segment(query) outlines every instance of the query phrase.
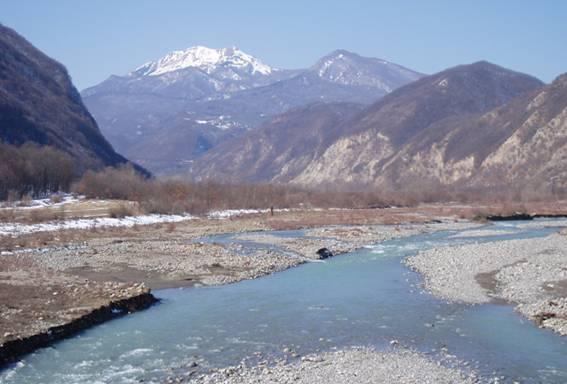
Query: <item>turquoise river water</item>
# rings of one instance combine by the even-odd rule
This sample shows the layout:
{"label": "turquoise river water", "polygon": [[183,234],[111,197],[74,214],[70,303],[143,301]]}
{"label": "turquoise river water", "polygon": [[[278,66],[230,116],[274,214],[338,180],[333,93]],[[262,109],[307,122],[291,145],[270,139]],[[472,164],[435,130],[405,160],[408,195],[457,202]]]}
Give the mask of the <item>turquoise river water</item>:
{"label": "turquoise river water", "polygon": [[[492,304],[473,306],[443,302],[420,290],[421,278],[401,263],[401,258],[432,247],[545,236],[557,229],[522,229],[515,224],[503,223],[486,227],[501,233],[490,237],[461,237],[454,231],[441,232],[390,241],[321,262],[313,262],[277,274],[226,286],[160,290],[154,292],[162,301],[148,310],[122,317],[86,331],[75,337],[38,351],[0,372],[0,383],[143,383],[160,382],[164,377],[183,371],[195,360],[203,368],[238,364],[243,358],[281,357],[283,348],[289,347],[301,354],[350,346],[368,346],[388,350],[393,339],[398,340],[400,345],[421,351],[437,360],[443,349],[485,377],[504,376],[503,382],[542,383],[567,383],[567,339],[542,329],[515,313],[512,306]],[[301,235],[301,232],[272,232],[279,236]],[[232,241],[226,235],[208,241]],[[244,245],[262,247],[251,243]]]}

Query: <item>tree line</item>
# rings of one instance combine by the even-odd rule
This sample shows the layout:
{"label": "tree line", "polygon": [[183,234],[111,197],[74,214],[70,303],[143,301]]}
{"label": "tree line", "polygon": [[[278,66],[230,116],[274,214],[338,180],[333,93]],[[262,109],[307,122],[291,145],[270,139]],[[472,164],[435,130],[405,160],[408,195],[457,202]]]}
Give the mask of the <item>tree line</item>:
{"label": "tree line", "polygon": [[69,190],[74,177],[74,168],[73,161],[69,155],[52,147],[27,143],[18,147],[0,142],[0,200],[13,199],[19,199],[23,196],[40,197],[59,191]]}

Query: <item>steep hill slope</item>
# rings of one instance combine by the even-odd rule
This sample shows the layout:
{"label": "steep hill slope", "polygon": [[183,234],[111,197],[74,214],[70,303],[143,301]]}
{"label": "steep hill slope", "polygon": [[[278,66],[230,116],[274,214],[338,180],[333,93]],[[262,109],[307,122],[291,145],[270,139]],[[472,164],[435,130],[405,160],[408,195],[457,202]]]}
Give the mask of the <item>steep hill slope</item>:
{"label": "steep hill slope", "polygon": [[567,75],[562,75],[551,84],[519,97],[504,105],[486,113],[458,119],[448,119],[432,126],[393,157],[383,169],[382,180],[396,180],[402,184],[404,180],[417,179],[433,179],[445,184],[456,183],[479,187],[491,186],[500,189],[505,189],[513,186],[520,190],[522,186],[528,185],[542,193],[555,194],[566,189],[567,176]]}
{"label": "steep hill slope", "polygon": [[[511,71],[486,62],[480,62],[456,67],[421,79],[391,93],[349,122],[351,131],[355,133],[338,140],[326,150],[324,154],[312,162],[294,181],[305,184],[339,183],[357,185],[373,185],[385,183],[385,169],[391,165],[394,158],[402,158],[400,153],[405,147],[415,145],[414,141],[428,141],[433,146],[437,145],[441,138],[438,133],[438,129],[429,129],[436,124],[440,124],[446,119],[454,119],[444,122],[446,131],[457,129],[468,117],[487,112],[543,85],[539,80],[529,76]],[[392,168],[401,173],[392,170],[387,181],[395,183],[404,179],[404,172],[409,167],[417,167],[424,159],[417,158],[413,161],[409,160],[403,167]],[[479,133],[476,143],[481,147],[492,145],[492,136]],[[436,159],[428,159],[437,161],[436,167],[440,169],[444,167],[444,163]],[[463,140],[462,146],[470,145]],[[435,167],[429,174],[435,174]]]}
{"label": "steep hill slope", "polygon": [[79,94],[72,84],[66,70],[62,65],[46,56],[14,31],[0,24],[0,139],[6,143],[18,145],[30,141],[43,145],[53,146],[71,155],[75,161],[78,172],[88,168],[100,168],[104,166],[112,166],[128,162],[125,158],[116,153],[100,132],[95,121],[83,105]]}
{"label": "steep hill slope", "polygon": [[275,117],[271,121],[241,137],[221,144],[196,161],[190,169],[190,176],[195,179],[214,179],[234,181],[287,181],[297,176],[313,159],[322,154],[329,145],[346,133],[343,124],[363,109],[361,105],[348,103],[328,103],[326,104],[315,104],[295,109]]}

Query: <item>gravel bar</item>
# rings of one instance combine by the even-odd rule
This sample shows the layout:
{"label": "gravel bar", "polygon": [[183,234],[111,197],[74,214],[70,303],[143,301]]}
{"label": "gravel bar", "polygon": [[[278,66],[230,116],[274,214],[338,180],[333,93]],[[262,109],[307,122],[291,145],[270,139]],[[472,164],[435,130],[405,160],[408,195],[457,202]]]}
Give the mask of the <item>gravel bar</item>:
{"label": "gravel bar", "polygon": [[167,382],[188,382],[200,384],[219,384],[286,383],[309,384],[314,383],[337,384],[350,384],[391,383],[420,384],[426,383],[447,384],[474,383],[478,382],[474,373],[467,374],[454,368],[449,368],[419,353],[402,349],[392,352],[379,352],[366,348],[351,348],[346,350],[305,356],[295,363],[288,363],[281,361],[274,365],[260,365],[252,367],[247,367],[243,364],[238,366],[219,369],[211,373],[186,379],[172,378]]}
{"label": "gravel bar", "polygon": [[563,234],[554,234],[543,238],[513,240],[449,247],[442,247],[424,251],[405,260],[406,264],[423,275],[425,279],[425,288],[433,294],[446,300],[477,304],[503,300],[515,304],[517,311],[536,322],[540,326],[550,328],[562,335],[567,335],[567,237]]}

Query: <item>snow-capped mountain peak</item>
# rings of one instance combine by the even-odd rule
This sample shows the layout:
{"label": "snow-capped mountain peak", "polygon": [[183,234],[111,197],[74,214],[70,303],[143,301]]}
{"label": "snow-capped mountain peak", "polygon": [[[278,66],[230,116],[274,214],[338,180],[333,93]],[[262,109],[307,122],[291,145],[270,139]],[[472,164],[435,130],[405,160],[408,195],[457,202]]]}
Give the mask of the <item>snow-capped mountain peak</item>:
{"label": "snow-capped mountain peak", "polygon": [[156,76],[186,68],[198,68],[210,74],[220,67],[230,67],[235,69],[244,70],[249,73],[253,74],[270,75],[275,69],[265,64],[258,59],[242,51],[236,47],[214,49],[202,46],[195,46],[184,50],[174,51],[156,61],[147,63],[136,69],[134,73],[145,76]]}
{"label": "snow-capped mountain peak", "polygon": [[388,93],[405,81],[410,80],[416,80],[422,76],[421,74],[387,61],[381,59],[366,57],[344,50],[337,50],[319,60],[311,69],[319,78],[331,82],[344,85],[372,87],[381,89]]}

